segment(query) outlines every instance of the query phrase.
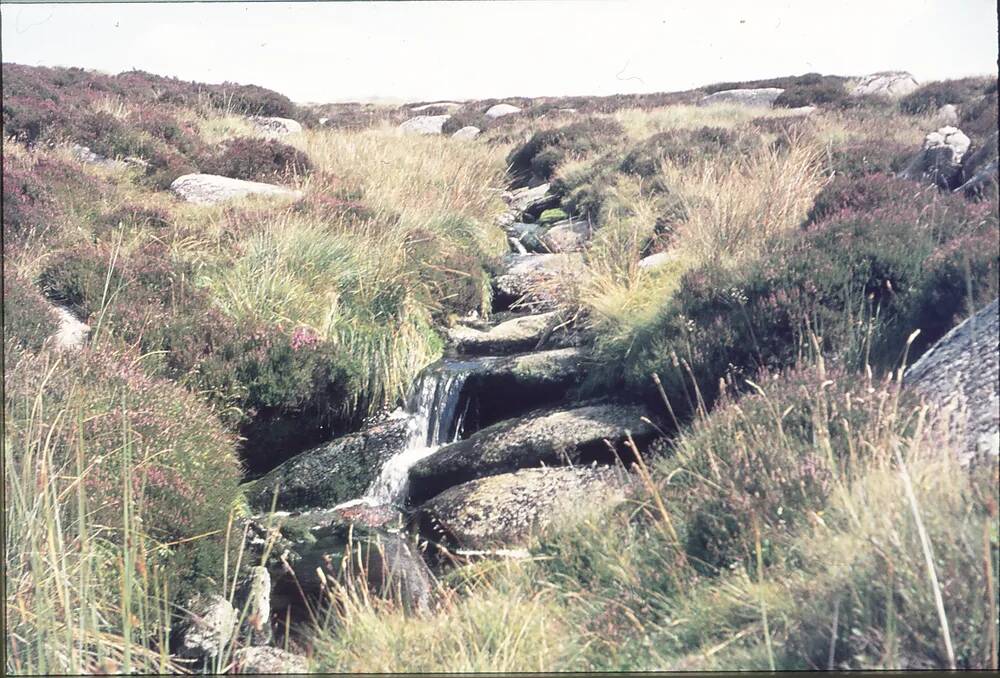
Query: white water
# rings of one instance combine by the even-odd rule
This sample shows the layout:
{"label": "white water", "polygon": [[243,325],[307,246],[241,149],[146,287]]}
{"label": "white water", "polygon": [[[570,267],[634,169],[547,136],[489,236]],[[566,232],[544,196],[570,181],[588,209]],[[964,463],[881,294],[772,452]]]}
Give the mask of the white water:
{"label": "white water", "polygon": [[346,504],[366,503],[372,506],[397,504],[406,498],[409,469],[420,460],[432,454],[442,446],[458,439],[468,402],[462,395],[463,386],[473,364],[467,362],[445,361],[428,368],[418,380],[415,389],[402,413],[393,416],[407,416],[408,437],[404,448],[386,461],[377,477],[361,499]]}

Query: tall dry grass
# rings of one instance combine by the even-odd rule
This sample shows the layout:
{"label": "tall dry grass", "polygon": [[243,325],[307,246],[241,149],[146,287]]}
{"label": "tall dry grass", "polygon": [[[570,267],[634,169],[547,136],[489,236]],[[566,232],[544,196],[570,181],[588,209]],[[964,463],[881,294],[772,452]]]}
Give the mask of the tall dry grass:
{"label": "tall dry grass", "polygon": [[678,227],[678,246],[700,262],[724,262],[736,265],[768,251],[781,235],[800,225],[827,178],[822,173],[822,150],[804,136],[791,139],[788,149],[780,150],[771,146],[762,146],[746,156],[729,158],[720,162],[705,162],[684,168],[666,160],[661,166],[661,180],[673,189],[686,209],[687,217]]}

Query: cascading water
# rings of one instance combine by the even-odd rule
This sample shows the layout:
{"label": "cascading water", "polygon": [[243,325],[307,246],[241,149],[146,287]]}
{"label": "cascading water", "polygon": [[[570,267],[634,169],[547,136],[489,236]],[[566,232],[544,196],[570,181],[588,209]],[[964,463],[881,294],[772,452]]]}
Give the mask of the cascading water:
{"label": "cascading water", "polygon": [[408,417],[408,438],[404,449],[386,461],[378,476],[359,501],[373,506],[398,504],[404,499],[407,491],[409,469],[419,461],[433,453],[441,446],[457,440],[462,428],[462,423],[469,400],[463,396],[463,387],[468,376],[479,363],[472,361],[459,361],[446,359],[427,368],[419,377],[414,390],[403,411],[395,415]]}

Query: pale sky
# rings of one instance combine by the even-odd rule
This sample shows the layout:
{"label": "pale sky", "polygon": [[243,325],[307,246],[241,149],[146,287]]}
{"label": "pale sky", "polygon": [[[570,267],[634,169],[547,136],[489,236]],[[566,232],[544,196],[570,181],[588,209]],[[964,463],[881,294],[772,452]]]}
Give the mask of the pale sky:
{"label": "pale sky", "polygon": [[299,102],[325,102],[379,98],[418,100],[671,91],[717,82],[817,72],[856,76],[879,70],[908,70],[921,81],[997,72],[997,17],[995,0],[800,0],[572,1],[523,1],[519,2],[183,3],[146,4],[2,5],[2,61],[34,65],[77,66],[115,73],[134,68],[200,82],[232,81],[272,88]]}

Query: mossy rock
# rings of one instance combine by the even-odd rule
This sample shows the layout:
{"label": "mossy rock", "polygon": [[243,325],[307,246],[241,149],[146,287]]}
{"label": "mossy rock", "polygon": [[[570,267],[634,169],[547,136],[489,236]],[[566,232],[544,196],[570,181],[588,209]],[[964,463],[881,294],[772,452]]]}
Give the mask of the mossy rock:
{"label": "mossy rock", "polygon": [[542,225],[550,225],[560,221],[568,219],[569,215],[561,208],[555,208],[551,209],[548,209],[542,212],[537,222]]}

